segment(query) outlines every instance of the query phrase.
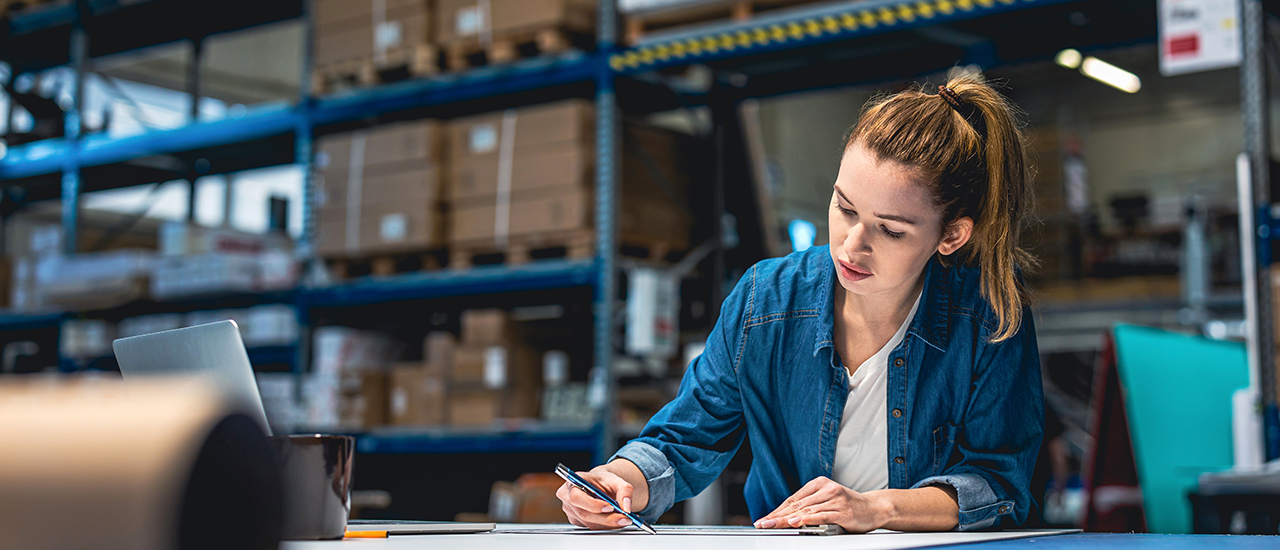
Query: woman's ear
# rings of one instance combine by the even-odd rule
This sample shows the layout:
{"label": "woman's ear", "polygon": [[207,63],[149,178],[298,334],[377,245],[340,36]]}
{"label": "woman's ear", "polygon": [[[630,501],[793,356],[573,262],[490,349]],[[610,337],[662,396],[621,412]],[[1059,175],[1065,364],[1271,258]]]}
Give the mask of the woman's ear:
{"label": "woman's ear", "polygon": [[951,223],[944,234],[943,238],[938,247],[938,252],[944,256],[950,255],[958,250],[966,244],[972,236],[974,225],[973,220],[968,217],[963,217]]}

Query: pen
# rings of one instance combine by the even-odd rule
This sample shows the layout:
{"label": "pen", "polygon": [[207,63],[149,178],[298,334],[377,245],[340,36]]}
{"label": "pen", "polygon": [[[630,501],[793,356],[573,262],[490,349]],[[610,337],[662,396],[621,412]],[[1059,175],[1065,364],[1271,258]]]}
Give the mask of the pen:
{"label": "pen", "polygon": [[563,479],[596,498],[605,502],[615,510],[630,519],[633,525],[650,534],[657,534],[655,529],[637,515],[626,511],[612,498],[588,481],[584,479],[562,464],[558,464],[555,471]]}
{"label": "pen", "polygon": [[344,535],[344,538],[388,538],[388,531],[353,531],[347,530]]}

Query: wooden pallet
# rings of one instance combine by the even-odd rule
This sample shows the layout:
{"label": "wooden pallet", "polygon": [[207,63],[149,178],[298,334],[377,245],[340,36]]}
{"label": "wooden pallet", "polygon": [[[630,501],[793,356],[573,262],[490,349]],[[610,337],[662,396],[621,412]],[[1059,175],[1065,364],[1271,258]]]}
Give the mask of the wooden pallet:
{"label": "wooden pallet", "polygon": [[318,95],[355,87],[365,87],[412,78],[433,75],[439,73],[439,50],[433,45],[425,44],[390,49],[382,56],[357,58],[315,67],[312,72],[312,84],[313,94]]}
{"label": "wooden pallet", "polygon": [[[595,232],[591,230],[570,231],[510,237],[504,247],[491,239],[469,242],[459,242],[451,244],[449,252],[449,268],[454,269],[463,269],[479,265],[520,265],[535,261],[551,259],[582,259],[594,257],[595,251]],[[621,239],[619,254],[628,257],[662,262],[667,260],[669,255],[676,248],[669,242],[660,238],[624,235]]]}
{"label": "wooden pallet", "polygon": [[442,46],[445,69],[452,71],[462,71],[478,67],[511,63],[520,59],[560,53],[573,48],[590,49],[593,44],[593,37],[588,33],[561,28],[543,28],[508,31],[494,35],[490,41],[484,41],[474,36],[467,37]]}
{"label": "wooden pallet", "polygon": [[6,15],[26,10],[48,4],[59,3],[63,3],[69,0],[0,0],[0,14]]}
{"label": "wooden pallet", "polygon": [[642,37],[655,31],[672,27],[701,24],[722,21],[746,22],[758,14],[795,5],[815,2],[820,0],[703,0],[627,15],[625,19],[625,37],[628,44],[634,44]]}
{"label": "wooden pallet", "polygon": [[347,280],[365,276],[381,277],[409,273],[439,270],[442,266],[443,250],[434,250],[411,252],[379,253],[356,257],[347,257],[325,258],[325,264],[331,277],[340,280]]}

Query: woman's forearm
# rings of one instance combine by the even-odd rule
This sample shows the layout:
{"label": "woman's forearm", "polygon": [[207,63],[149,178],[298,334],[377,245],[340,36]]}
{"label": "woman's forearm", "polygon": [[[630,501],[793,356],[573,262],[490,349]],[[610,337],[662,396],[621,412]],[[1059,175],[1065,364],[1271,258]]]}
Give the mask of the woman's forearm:
{"label": "woman's forearm", "polygon": [[938,485],[906,490],[890,489],[864,493],[883,501],[885,514],[881,528],[900,531],[945,531],[954,528],[958,523],[958,502],[955,489],[946,485]]}
{"label": "woman's forearm", "polygon": [[600,467],[613,473],[632,485],[633,491],[631,511],[638,511],[643,510],[647,507],[649,496],[649,489],[647,480],[642,471],[633,463],[626,459],[620,458]]}

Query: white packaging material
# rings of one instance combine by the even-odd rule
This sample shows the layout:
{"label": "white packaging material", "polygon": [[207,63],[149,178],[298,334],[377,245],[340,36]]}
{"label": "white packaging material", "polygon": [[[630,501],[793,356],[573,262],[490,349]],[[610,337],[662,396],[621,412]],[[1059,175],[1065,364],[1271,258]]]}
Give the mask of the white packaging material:
{"label": "white packaging material", "polygon": [[31,228],[29,235],[29,252],[36,257],[41,257],[62,254],[63,233],[60,225],[47,225]]}
{"label": "white packaging material", "polygon": [[569,361],[567,352],[556,350],[552,350],[544,353],[543,358],[543,370],[544,384],[549,387],[555,387],[560,386],[566,383],[569,377]]}
{"label": "white packaging material", "polygon": [[232,292],[251,292],[257,289],[258,262],[256,256],[228,253],[210,253],[191,256],[166,258],[159,263],[152,278],[151,293],[154,298],[163,299]]}
{"label": "white packaging material", "polygon": [[122,338],[176,329],[184,327],[184,316],[180,313],[166,313],[140,316],[122,319],[118,325],[117,334]]}
{"label": "white packaging material", "polygon": [[264,291],[289,289],[294,287],[299,279],[301,268],[299,263],[290,252],[274,250],[270,250],[262,253],[257,256],[259,266],[257,288]]}
{"label": "white packaging material", "polygon": [[580,423],[584,424],[589,423],[593,420],[593,413],[588,400],[588,384],[579,382],[577,383],[570,383],[557,387],[549,387],[544,390],[541,406],[542,419],[552,422]]}
{"label": "white packaging material", "polygon": [[245,322],[241,327],[243,336],[246,346],[275,346],[295,344],[299,335],[297,311],[293,306],[284,304],[254,306],[244,311]]}
{"label": "white packaging material", "polygon": [[379,333],[352,329],[345,327],[329,326],[316,329],[314,337],[312,373],[337,379],[344,370],[383,367],[390,364],[395,350],[389,338]]}
{"label": "white packaging material", "polygon": [[79,358],[91,358],[104,356],[112,354],[111,343],[115,335],[115,324],[99,319],[70,319],[63,322],[60,328],[59,341],[59,352],[62,357]]}
{"label": "white packaging material", "polygon": [[665,271],[646,268],[636,268],[628,271],[628,285],[626,331],[626,349],[628,354],[663,359],[672,358],[678,349],[679,278]]}
{"label": "white packaging material", "polygon": [[154,253],[143,250],[119,250],[106,252],[80,254],[73,256],[50,256],[41,258],[35,265],[35,285],[43,301],[94,296],[127,291],[133,288],[138,280],[147,278],[152,271],[155,259]]}
{"label": "white packaging material", "polygon": [[11,293],[10,298],[10,307],[19,311],[29,311],[37,309],[42,305],[39,299],[39,294],[35,288],[35,277],[36,261],[31,258],[23,257],[15,260],[13,264]]}
{"label": "white packaging material", "polygon": [[303,410],[298,419],[299,424],[307,428],[320,429],[337,426],[339,422],[339,413],[338,408],[340,397],[338,377],[330,374],[313,373],[305,378],[303,382]]}
{"label": "white packaging material", "polygon": [[224,228],[213,228],[187,224],[185,222],[171,221],[163,223],[160,229],[160,254],[166,256],[189,256],[213,253],[228,253],[246,255],[252,255],[274,250],[291,251],[291,241],[286,237],[276,234],[247,233]]}
{"label": "white packaging material", "polygon": [[278,434],[289,433],[298,423],[301,412],[296,396],[296,390],[298,377],[290,373],[256,373],[258,387],[269,424],[272,428],[273,432]]}

